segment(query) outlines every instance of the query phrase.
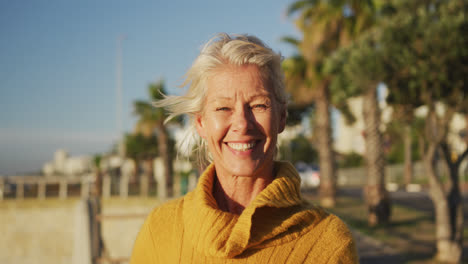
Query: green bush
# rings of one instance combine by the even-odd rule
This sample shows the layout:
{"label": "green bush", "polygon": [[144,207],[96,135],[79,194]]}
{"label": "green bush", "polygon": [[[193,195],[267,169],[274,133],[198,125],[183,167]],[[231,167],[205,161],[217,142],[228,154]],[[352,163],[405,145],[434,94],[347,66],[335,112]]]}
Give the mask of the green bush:
{"label": "green bush", "polygon": [[317,152],[308,139],[302,135],[300,135],[295,138],[291,140],[288,144],[284,144],[280,146],[279,150],[279,154],[281,159],[287,160],[294,164],[300,161],[307,163],[318,163],[318,156]]}
{"label": "green bush", "polygon": [[346,168],[359,167],[364,165],[364,160],[363,156],[355,152],[350,152],[352,153],[345,154],[341,154],[338,160],[338,166],[341,168]]}

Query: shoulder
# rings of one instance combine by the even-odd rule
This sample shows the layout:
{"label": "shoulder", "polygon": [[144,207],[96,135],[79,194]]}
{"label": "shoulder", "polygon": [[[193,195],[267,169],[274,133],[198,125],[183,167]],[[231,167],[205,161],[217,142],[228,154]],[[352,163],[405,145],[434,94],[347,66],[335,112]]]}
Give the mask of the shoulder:
{"label": "shoulder", "polygon": [[185,196],[167,201],[154,208],[148,216],[145,222],[152,228],[164,229],[168,227],[168,225],[183,225],[183,213],[185,204],[193,199],[194,192],[188,192]]}
{"label": "shoulder", "polygon": [[303,199],[302,208],[312,215],[313,220],[311,224],[316,231],[322,232],[328,236],[344,238],[348,239],[352,239],[351,233],[346,223],[337,216],[329,212],[325,209],[312,203],[308,199]]}
{"label": "shoulder", "polygon": [[185,197],[181,197],[181,198],[174,199],[166,202],[154,208],[148,216],[147,221],[151,222],[158,221],[168,218],[172,218],[176,216],[182,209],[183,207]]}
{"label": "shoulder", "polygon": [[332,214],[330,214],[328,227],[325,233],[326,241],[324,242],[331,246],[329,247],[334,249],[334,253],[330,256],[329,263],[359,263],[358,255],[356,246],[355,241],[351,232],[347,225],[339,218]]}
{"label": "shoulder", "polygon": [[317,252],[323,257],[327,259],[327,263],[358,263],[358,258],[356,246],[351,232],[345,222],[335,215],[327,212],[320,208],[315,208],[314,211],[318,211],[322,218],[318,221],[317,221],[312,229],[313,231],[308,233],[307,236],[313,236],[316,242],[313,251],[316,251],[310,256],[314,256],[314,259],[317,259]]}
{"label": "shoulder", "polygon": [[339,241],[348,240],[352,240],[352,236],[350,231],[347,225],[337,216],[333,214],[318,206],[313,205],[306,201],[305,204],[304,209],[308,211],[313,217],[310,219],[314,219],[311,224],[313,231],[320,234],[321,239],[328,238],[331,240],[335,240],[338,239]]}
{"label": "shoulder", "polygon": [[133,249],[130,263],[160,263],[161,253],[168,250],[175,245],[175,239],[181,236],[183,230],[182,209],[184,202],[184,196],[164,203],[152,210],[152,211],[147,217],[137,236]]}
{"label": "shoulder", "polygon": [[323,219],[323,227],[326,227],[325,232],[326,232],[328,236],[334,237],[342,239],[352,239],[351,233],[347,225],[340,218],[333,214],[327,212],[327,216]]}

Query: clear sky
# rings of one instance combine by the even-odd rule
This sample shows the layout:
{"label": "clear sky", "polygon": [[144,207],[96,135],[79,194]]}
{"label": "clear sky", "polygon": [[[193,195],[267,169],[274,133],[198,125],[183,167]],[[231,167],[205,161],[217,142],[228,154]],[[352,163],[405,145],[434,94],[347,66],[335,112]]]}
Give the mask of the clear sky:
{"label": "clear sky", "polygon": [[116,78],[117,38],[122,35],[126,36],[122,47],[123,113],[124,131],[130,132],[136,120],[132,113],[132,101],[147,98],[147,85],[163,77],[170,93],[180,93],[181,78],[197,55],[202,45],[218,32],[255,34],[276,51],[280,51],[285,56],[289,56],[294,52],[290,46],[281,42],[280,37],[288,35],[299,36],[292,20],[285,15],[286,7],[294,1],[268,0],[238,0],[234,1],[212,0],[135,1],[125,0],[5,0],[0,2],[0,175],[6,175],[39,171],[45,161],[53,160],[53,154],[57,148],[66,149],[72,156],[108,152],[117,139],[116,104]]}

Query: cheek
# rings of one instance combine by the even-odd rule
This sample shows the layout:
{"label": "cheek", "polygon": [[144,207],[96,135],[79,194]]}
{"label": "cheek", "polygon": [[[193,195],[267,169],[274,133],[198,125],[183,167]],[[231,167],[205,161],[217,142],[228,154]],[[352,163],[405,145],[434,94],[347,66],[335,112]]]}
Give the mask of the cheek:
{"label": "cheek", "polygon": [[271,115],[265,115],[257,118],[257,121],[258,123],[261,127],[263,131],[263,133],[267,134],[268,136],[272,136],[273,134],[277,134],[277,125],[275,119],[275,117]]}
{"label": "cheek", "polygon": [[226,123],[225,119],[215,118],[217,117],[212,116],[208,116],[206,120],[206,129],[207,137],[211,139],[216,141],[221,139],[225,135],[227,126],[226,127]]}
{"label": "cheek", "polygon": [[278,109],[276,106],[272,112],[270,123],[270,130],[277,135],[282,132],[282,131],[284,128],[282,124],[285,120],[282,118],[284,118],[282,114]]}

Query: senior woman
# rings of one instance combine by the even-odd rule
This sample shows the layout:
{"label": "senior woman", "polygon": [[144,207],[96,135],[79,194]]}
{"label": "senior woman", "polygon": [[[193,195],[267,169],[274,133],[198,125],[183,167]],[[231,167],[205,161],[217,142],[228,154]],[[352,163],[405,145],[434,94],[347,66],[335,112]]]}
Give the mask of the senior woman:
{"label": "senior woman", "polygon": [[304,201],[300,193],[300,179],[294,167],[288,162],[274,161],[278,134],[284,130],[286,122],[286,96],[281,68],[281,56],[274,52],[254,36],[220,34],[205,46],[187,74],[185,85],[190,87],[184,96],[169,96],[155,105],[165,107],[172,113],[169,118],[188,113],[195,137],[187,136],[186,149],[193,149],[191,142],[199,136],[198,151],[202,153],[206,147],[210,164],[201,175],[196,189],[181,198],[170,201],[155,209],[147,218],[137,237],[130,263],[357,263],[358,259],[353,239],[346,225],[338,218]]}

